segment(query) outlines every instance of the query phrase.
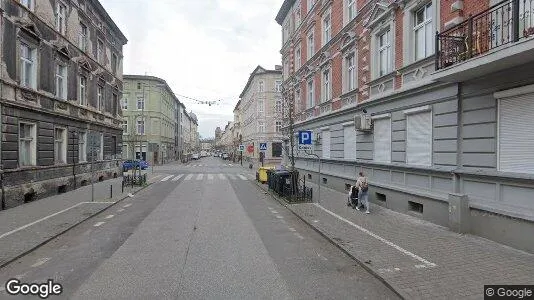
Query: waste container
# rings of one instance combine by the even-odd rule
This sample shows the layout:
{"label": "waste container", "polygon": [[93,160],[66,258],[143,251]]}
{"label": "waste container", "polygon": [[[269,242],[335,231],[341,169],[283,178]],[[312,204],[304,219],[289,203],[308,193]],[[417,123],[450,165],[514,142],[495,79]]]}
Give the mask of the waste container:
{"label": "waste container", "polygon": [[267,183],[268,179],[268,170],[272,170],[275,168],[271,166],[267,166],[265,167],[260,167],[257,172],[257,180],[262,183],[264,184]]}
{"label": "waste container", "polygon": [[274,184],[273,182],[274,187],[273,189],[277,194],[282,195],[283,195],[284,190],[284,186],[288,184],[287,180],[289,180],[291,173],[288,171],[276,171],[274,174],[274,180],[273,178]]}

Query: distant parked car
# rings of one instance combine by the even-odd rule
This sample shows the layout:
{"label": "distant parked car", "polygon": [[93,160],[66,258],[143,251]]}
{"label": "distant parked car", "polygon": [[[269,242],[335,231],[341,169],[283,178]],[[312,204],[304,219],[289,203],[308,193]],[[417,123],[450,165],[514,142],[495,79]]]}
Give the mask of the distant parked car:
{"label": "distant parked car", "polygon": [[230,156],[226,153],[223,153],[221,157],[225,160],[227,160],[229,157]]}
{"label": "distant parked car", "polygon": [[193,154],[192,157],[192,159],[197,160],[199,159],[199,154]]}
{"label": "distant parked car", "polygon": [[143,160],[127,160],[123,162],[123,171],[127,171],[133,169],[139,169],[143,170],[147,169],[149,165],[148,162],[147,162]]}

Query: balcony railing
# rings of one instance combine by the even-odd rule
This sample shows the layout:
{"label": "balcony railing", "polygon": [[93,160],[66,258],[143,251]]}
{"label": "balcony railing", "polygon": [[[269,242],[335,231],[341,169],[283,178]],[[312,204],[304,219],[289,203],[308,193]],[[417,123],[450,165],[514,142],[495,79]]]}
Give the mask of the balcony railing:
{"label": "balcony railing", "polygon": [[534,35],[534,0],[505,0],[478,14],[470,17],[463,22],[436,35],[436,56],[435,58],[436,70],[442,69],[485,53],[489,51]]}

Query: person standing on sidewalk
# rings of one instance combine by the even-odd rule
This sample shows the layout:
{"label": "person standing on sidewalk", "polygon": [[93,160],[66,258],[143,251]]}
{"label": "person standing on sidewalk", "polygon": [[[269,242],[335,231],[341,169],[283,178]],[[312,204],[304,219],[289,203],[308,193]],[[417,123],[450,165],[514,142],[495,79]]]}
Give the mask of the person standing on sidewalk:
{"label": "person standing on sidewalk", "polygon": [[364,206],[366,209],[366,213],[368,214],[370,213],[369,209],[368,194],[368,178],[362,173],[364,172],[360,172],[356,183],[356,187],[357,187],[359,191],[358,194],[358,203],[356,207],[358,211],[360,206]]}

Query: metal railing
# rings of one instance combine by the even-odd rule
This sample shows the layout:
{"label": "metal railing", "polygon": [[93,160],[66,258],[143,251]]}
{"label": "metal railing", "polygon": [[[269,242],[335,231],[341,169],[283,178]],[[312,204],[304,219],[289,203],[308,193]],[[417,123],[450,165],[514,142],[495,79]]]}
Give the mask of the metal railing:
{"label": "metal railing", "polygon": [[534,35],[534,0],[505,0],[476,15],[470,15],[468,19],[459,24],[440,33],[436,33],[435,45],[437,50],[435,58],[436,70],[446,68],[455,64],[483,54],[489,51]]}

